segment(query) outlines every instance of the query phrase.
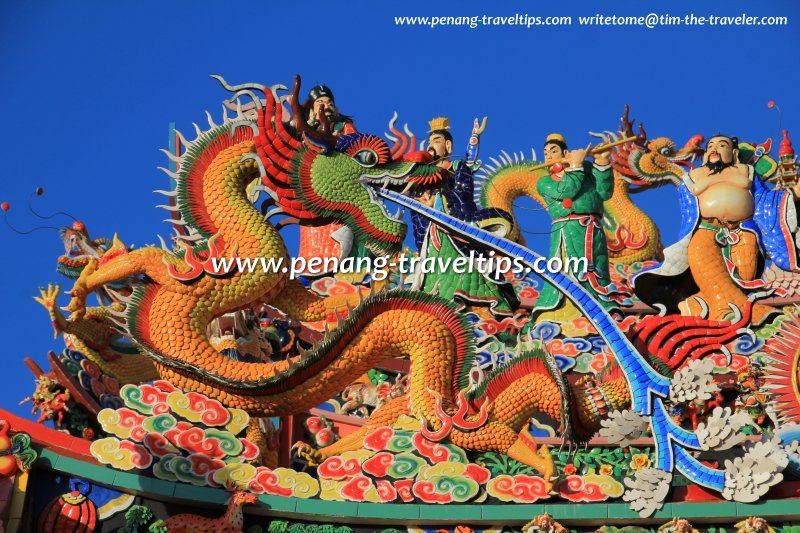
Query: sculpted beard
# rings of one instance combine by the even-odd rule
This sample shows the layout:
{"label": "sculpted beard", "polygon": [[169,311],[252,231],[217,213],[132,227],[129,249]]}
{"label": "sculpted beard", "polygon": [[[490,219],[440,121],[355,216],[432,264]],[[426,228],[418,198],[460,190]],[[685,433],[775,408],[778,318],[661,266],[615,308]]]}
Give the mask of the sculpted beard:
{"label": "sculpted beard", "polygon": [[431,155],[433,159],[432,163],[437,164],[442,161],[446,159],[448,155],[444,149],[441,153],[435,147],[431,147],[427,150]]}
{"label": "sculpted beard", "polygon": [[329,119],[337,116],[338,114],[338,110],[333,102],[324,106],[324,113]]}
{"label": "sculpted beard", "polygon": [[735,166],[735,162],[733,159],[729,162],[724,162],[721,158],[714,161],[708,161],[705,166],[711,171],[710,174],[712,175],[717,174],[721,172],[726,168],[730,167]]}
{"label": "sculpted beard", "polygon": [[[338,115],[338,111],[334,104],[330,104],[328,105],[324,105],[321,109],[323,114],[330,120],[334,119]],[[312,108],[310,115],[310,120],[319,120],[317,109]]]}

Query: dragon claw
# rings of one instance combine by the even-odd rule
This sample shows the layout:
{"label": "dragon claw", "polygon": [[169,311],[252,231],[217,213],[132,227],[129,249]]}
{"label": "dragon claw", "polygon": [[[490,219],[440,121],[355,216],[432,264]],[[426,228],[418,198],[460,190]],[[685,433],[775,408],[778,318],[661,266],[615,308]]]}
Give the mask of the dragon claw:
{"label": "dragon claw", "polygon": [[548,494],[556,496],[560,494],[556,489],[556,485],[559,480],[559,476],[553,474],[549,479],[545,479],[545,488],[548,492]]}
{"label": "dragon claw", "polygon": [[56,284],[49,284],[46,289],[41,287],[39,289],[39,296],[34,298],[34,300],[49,310],[54,308],[60,291],[60,285]]}
{"label": "dragon claw", "polygon": [[73,296],[73,297],[68,306],[67,305],[67,310],[71,313],[70,318],[74,320],[75,319],[79,319],[84,317],[86,312],[85,299],[77,296]]}
{"label": "dragon claw", "polygon": [[294,444],[291,449],[291,455],[305,460],[311,467],[319,466],[324,460],[324,458],[320,451],[312,447],[307,443],[301,441]]}

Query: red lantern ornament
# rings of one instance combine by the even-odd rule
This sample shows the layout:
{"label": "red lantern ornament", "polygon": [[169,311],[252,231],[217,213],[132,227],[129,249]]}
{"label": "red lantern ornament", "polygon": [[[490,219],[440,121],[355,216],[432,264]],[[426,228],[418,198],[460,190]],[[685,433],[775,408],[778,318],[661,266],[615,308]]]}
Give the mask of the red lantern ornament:
{"label": "red lantern ornament", "polygon": [[13,448],[11,439],[9,435],[10,425],[7,420],[0,420],[0,477],[8,477],[14,474],[17,469],[17,464],[13,452]]}
{"label": "red lantern ornament", "polygon": [[795,153],[791,142],[788,136],[788,130],[782,130],[783,137],[780,145],[779,152],[779,156],[788,158],[795,155]]}
{"label": "red lantern ornament", "polygon": [[38,531],[45,533],[53,533],[67,531],[78,533],[89,533],[95,531],[97,524],[97,513],[96,506],[87,496],[91,488],[90,484],[80,479],[70,479],[70,492],[52,500],[45,508],[38,522]]}

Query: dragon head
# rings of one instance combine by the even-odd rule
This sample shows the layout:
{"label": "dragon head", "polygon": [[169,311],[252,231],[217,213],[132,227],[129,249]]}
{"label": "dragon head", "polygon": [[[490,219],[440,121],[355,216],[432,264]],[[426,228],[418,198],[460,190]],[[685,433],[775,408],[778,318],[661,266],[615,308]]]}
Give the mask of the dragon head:
{"label": "dragon head", "polygon": [[[299,99],[300,79],[297,75],[289,99],[292,111],[292,121],[284,120],[284,101],[277,93],[281,86],[268,87],[252,84],[230,86],[217,77],[227,89],[235,93],[235,99],[247,96],[253,99],[257,120],[257,133],[255,140],[263,175],[262,180],[272,196],[272,200],[281,211],[301,224],[316,225],[337,222],[347,225],[364,245],[375,254],[391,253],[399,249],[408,229],[400,213],[391,215],[374,191],[378,187],[407,190],[415,186],[435,186],[442,181],[441,169],[433,164],[429,153],[413,151],[416,139],[400,134],[391,147],[380,137],[362,133],[334,136],[332,127],[324,113],[320,114],[320,125],[314,129],[306,123]],[[257,96],[257,92],[263,92],[265,100]]]}
{"label": "dragon head", "polygon": [[680,150],[672,139],[665,137],[660,137],[646,142],[645,146],[640,146],[634,143],[620,146],[615,152],[612,159],[612,164],[622,177],[634,185],[645,186],[657,184],[669,181],[675,184],[679,183],[684,173],[693,167],[691,161],[697,156],[697,152],[703,140],[703,136],[697,135],[691,138]]}
{"label": "dragon head", "polygon": [[406,154],[393,158],[387,142],[373,134],[355,133],[339,137],[322,151],[308,150],[302,157],[307,166],[301,165],[296,179],[293,183],[295,192],[304,204],[304,209],[321,221],[335,221],[346,224],[373,253],[380,254],[394,251],[400,247],[407,230],[400,209],[392,215],[375,193],[375,189],[381,187],[402,190],[418,185],[426,185],[440,179],[440,169],[431,163],[431,156],[426,152]]}
{"label": "dragon head", "polygon": [[71,226],[59,228],[59,233],[66,252],[58,258],[57,271],[68,278],[76,279],[90,259],[99,259],[112,244],[106,239],[91,239],[83,222],[75,221]]}
{"label": "dragon head", "polygon": [[703,137],[696,134],[679,149],[672,139],[663,136],[648,141],[643,125],[639,125],[638,133],[634,136],[633,131],[634,120],[628,118],[629,109],[626,105],[619,133],[606,132],[602,136],[605,140],[613,142],[621,137],[636,138],[615,148],[612,155],[611,162],[619,177],[632,185],[643,186],[651,186],[671,182],[677,185],[686,171],[692,167],[692,160],[701,154]]}

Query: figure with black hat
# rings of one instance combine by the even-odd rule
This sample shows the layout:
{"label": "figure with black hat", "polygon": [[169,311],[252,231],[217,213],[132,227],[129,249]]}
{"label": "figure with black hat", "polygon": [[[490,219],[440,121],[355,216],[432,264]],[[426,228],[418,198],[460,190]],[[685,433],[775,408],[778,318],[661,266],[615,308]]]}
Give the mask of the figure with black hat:
{"label": "figure with black hat", "polygon": [[332,125],[332,131],[335,136],[344,135],[357,132],[352,119],[352,118],[340,113],[337,106],[336,106],[333,93],[329,87],[320,84],[315,86],[310,90],[306,101],[303,108],[307,110],[307,115],[306,120],[309,125],[316,128],[320,126],[319,116],[324,113],[329,121]]}
{"label": "figure with black hat", "polygon": [[[324,259],[329,258],[336,258],[340,260],[350,256],[363,257],[369,253],[346,225],[338,223],[332,223],[320,226],[300,226],[300,246],[297,255],[308,260],[317,257]],[[317,128],[321,126],[319,118],[323,113],[331,125],[333,135],[337,136],[351,134],[357,132],[351,117],[341,114],[336,106],[332,90],[324,85],[316,85],[310,91],[303,107],[306,111],[306,121],[312,127]],[[331,274],[326,272],[315,276],[327,275]]]}

